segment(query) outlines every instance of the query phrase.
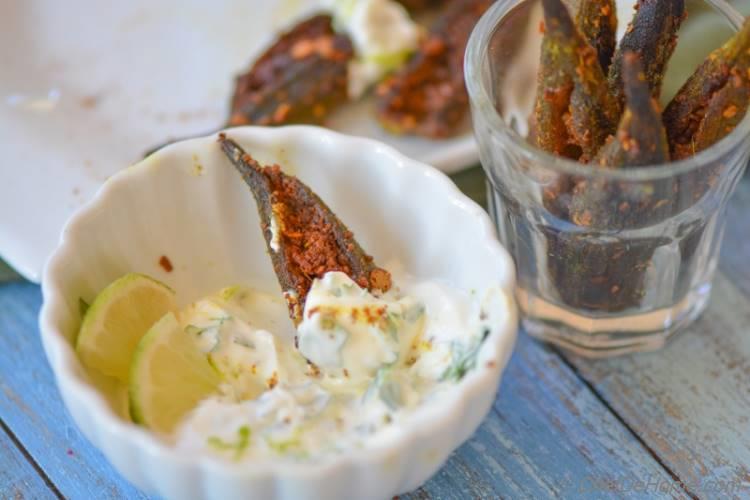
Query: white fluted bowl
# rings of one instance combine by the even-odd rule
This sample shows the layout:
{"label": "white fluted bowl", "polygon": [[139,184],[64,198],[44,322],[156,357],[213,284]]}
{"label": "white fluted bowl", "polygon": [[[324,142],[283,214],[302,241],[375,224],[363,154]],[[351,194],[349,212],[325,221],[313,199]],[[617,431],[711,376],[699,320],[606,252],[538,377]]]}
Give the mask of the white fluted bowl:
{"label": "white fluted bowl", "polygon": [[[108,179],[95,198],[67,222],[59,246],[46,265],[42,283],[44,302],[39,318],[43,344],[65,403],[79,428],[124,476],[144,491],[175,499],[283,499],[386,498],[416,488],[435,473],[452,451],[470,437],[490,409],[515,339],[517,320],[512,298],[514,275],[512,260],[498,242],[487,215],[476,204],[461,194],[446,176],[375,141],[345,136],[316,127],[234,128],[227,132],[262,163],[278,163],[311,186],[354,232],[363,247],[381,263],[396,258],[417,278],[437,279],[466,290],[498,284],[506,291],[508,309],[505,322],[482,346],[481,363],[457,384],[445,405],[422,407],[395,432],[390,432],[375,444],[322,462],[295,463],[268,461],[232,464],[210,456],[186,456],[121,415],[125,413],[85,371],[71,347],[80,323],[79,298],[91,299],[111,281],[132,270],[151,275],[172,286],[181,306],[238,281],[278,290],[259,227],[256,209],[248,188],[219,149],[215,136],[176,143]],[[166,255],[175,268],[169,274],[158,263]]]}

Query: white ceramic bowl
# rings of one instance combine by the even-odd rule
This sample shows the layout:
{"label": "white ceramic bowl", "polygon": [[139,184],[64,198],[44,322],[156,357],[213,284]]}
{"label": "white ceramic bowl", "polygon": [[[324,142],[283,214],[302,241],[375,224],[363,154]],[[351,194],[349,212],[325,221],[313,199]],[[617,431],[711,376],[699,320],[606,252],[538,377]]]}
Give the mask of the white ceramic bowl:
{"label": "white ceramic bowl", "polygon": [[[448,404],[422,408],[400,429],[383,435],[376,446],[343,454],[325,462],[292,464],[269,461],[250,464],[232,464],[207,456],[185,456],[125,418],[104,385],[96,383],[79,362],[71,345],[80,323],[79,297],[89,300],[112,280],[130,271],[144,272],[170,284],[182,305],[232,283],[249,283],[259,288],[278,289],[258,225],[257,212],[249,190],[220,150],[214,136],[182,142],[168,147],[109,179],[95,198],[71,219],[63,231],[60,245],[47,263],[42,282],[44,302],[40,315],[42,341],[64,401],[79,428],[125,477],[143,490],[176,499],[217,499],[386,498],[418,487],[440,468],[451,452],[471,436],[490,408],[516,336],[517,320],[512,298],[514,275],[511,259],[495,238],[494,229],[483,210],[459,192],[446,176],[375,141],[350,137],[313,127],[259,128],[234,128],[227,132],[262,163],[278,163],[313,187],[352,230],[362,245],[381,263],[396,258],[416,277],[441,280],[462,289],[482,289],[494,282],[506,291],[508,310],[505,323],[484,342],[481,363],[453,389]],[[163,254],[170,259],[175,269],[168,274],[158,263]]]}

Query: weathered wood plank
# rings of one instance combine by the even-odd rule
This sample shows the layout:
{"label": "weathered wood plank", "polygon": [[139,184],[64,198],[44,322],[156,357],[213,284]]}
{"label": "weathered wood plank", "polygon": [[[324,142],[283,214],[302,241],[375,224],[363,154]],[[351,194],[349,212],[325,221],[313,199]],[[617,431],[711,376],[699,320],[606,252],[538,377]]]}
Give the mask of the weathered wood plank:
{"label": "weathered wood plank", "polygon": [[41,301],[40,287],[24,282],[13,282],[0,285],[0,418],[65,497],[71,499],[138,499],[146,498],[116,473],[99,452],[90,445],[73,424],[64,408],[38,336],[37,316]]}
{"label": "weathered wood plank", "polygon": [[[493,411],[470,441],[454,453],[445,467],[421,489],[406,498],[462,499],[467,498],[642,498],[646,483],[651,483],[649,492],[656,498],[686,498],[684,492],[598,399],[589,390],[557,355],[524,335],[520,338],[514,355],[505,373]],[[665,493],[656,492],[656,485],[664,485]],[[638,492],[638,480],[643,482],[643,489]]]}
{"label": "weathered wood plank", "polygon": [[570,361],[596,390],[669,468],[687,483],[690,490],[701,496],[718,497],[724,484],[726,492],[737,497],[750,497],[750,264],[750,175],[745,175],[729,204],[727,212],[727,225],[719,268],[721,272],[715,283],[710,306],[702,318],[661,352],[595,362],[569,356]]}
{"label": "weathered wood plank", "polygon": [[711,304],[704,316],[661,351],[599,361],[591,361],[572,356],[568,358],[607,403],[659,458],[672,471],[682,480],[693,494],[706,498],[750,498],[750,330],[750,300],[724,276],[719,275],[715,283]]}
{"label": "weathered wood plank", "polygon": [[58,497],[48,486],[34,467],[23,454],[4,429],[0,427],[0,498],[12,500],[35,499],[54,499]]}

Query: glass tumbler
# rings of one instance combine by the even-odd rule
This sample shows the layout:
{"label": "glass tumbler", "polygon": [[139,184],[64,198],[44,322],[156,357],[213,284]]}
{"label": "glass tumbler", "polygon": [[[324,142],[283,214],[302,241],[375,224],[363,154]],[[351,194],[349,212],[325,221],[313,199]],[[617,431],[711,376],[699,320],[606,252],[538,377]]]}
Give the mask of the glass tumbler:
{"label": "glass tumbler", "polygon": [[[498,0],[479,22],[470,39],[465,62],[475,136],[479,144],[481,161],[487,175],[491,214],[497,226],[500,239],[515,259],[517,270],[517,300],[522,313],[522,324],[529,334],[587,356],[604,356],[661,348],[668,338],[698,317],[707,304],[721,244],[727,202],[746,166],[750,152],[750,114],[723,140],[689,158],[665,164],[623,169],[603,169],[554,156],[532,146],[526,139],[535,98],[537,69],[540,54],[542,9],[539,0]],[[687,12],[703,24],[696,27],[686,20],[666,76],[662,98],[671,96],[709,52],[722,43],[742,24],[743,17],[724,1],[686,1]],[[582,199],[565,198],[577,195],[569,187],[583,183],[591,188]],[[703,29],[709,22],[716,37],[712,44]],[[621,15],[621,30],[629,19]]]}

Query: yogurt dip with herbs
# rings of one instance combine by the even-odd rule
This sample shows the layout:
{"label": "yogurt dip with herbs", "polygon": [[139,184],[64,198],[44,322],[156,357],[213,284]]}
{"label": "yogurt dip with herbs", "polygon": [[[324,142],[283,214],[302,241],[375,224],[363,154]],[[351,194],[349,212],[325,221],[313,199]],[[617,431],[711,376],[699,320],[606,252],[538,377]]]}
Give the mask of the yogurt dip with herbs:
{"label": "yogurt dip with herbs", "polygon": [[468,372],[490,360],[482,356],[482,344],[498,328],[508,310],[507,298],[499,288],[463,294],[436,283],[399,279],[387,293],[373,294],[361,288],[344,273],[331,272],[314,281],[305,305],[304,318],[295,331],[287,316],[286,304],[276,296],[242,287],[232,287],[191,304],[179,314],[179,322],[223,378],[218,393],[203,400],[179,425],[174,437],[177,447],[188,452],[204,452],[237,462],[272,457],[297,461],[318,458],[366,446],[389,428],[395,429],[423,406],[436,405]]}

